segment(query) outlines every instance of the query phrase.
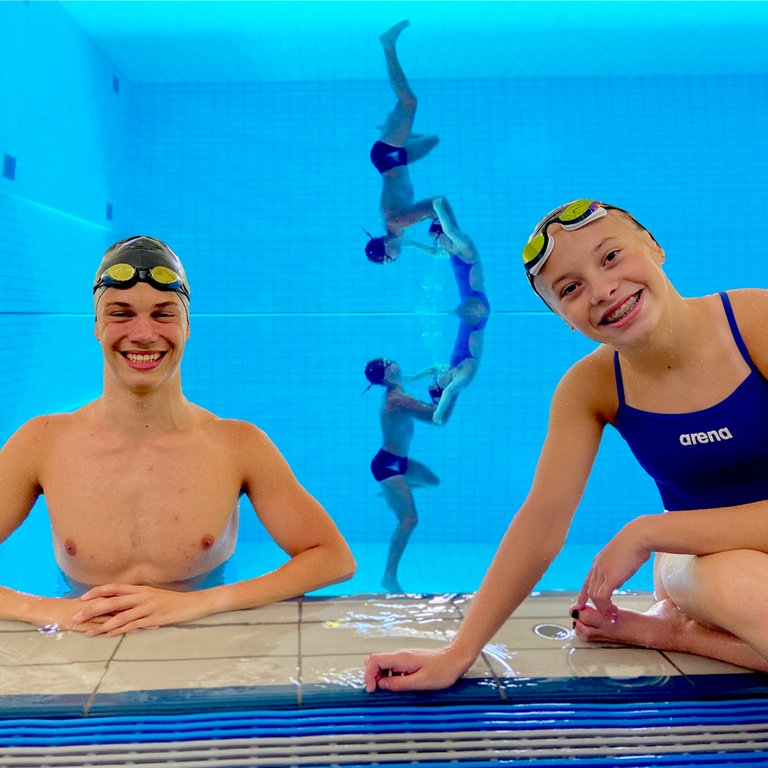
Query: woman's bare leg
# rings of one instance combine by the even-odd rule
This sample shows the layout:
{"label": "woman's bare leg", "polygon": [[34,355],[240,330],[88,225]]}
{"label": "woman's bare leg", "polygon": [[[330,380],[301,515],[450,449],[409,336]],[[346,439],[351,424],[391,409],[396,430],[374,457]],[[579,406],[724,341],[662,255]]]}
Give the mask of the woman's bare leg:
{"label": "woman's bare leg", "polygon": [[454,401],[459,394],[473,379],[477,370],[477,362],[473,359],[466,359],[451,371],[451,380],[444,388],[437,406],[433,415],[433,422],[438,425],[442,425]]}

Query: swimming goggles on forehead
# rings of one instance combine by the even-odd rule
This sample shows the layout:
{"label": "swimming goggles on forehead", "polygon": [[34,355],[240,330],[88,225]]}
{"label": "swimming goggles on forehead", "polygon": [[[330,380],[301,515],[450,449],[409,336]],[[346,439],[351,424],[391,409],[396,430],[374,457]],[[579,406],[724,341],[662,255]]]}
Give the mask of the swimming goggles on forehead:
{"label": "swimming goggles on forehead", "polygon": [[118,263],[107,268],[93,287],[94,294],[101,287],[113,287],[121,289],[127,289],[139,282],[144,282],[159,290],[179,292],[189,298],[189,291],[182,277],[173,270],[165,266],[157,266],[149,268],[137,267],[127,263]]}
{"label": "swimming goggles on forehead", "polygon": [[547,220],[537,228],[539,231],[531,237],[522,252],[523,264],[530,281],[537,275],[554,249],[554,236],[548,233],[548,228],[551,224],[558,223],[566,230],[576,230],[606,215],[608,210],[615,207],[590,199],[581,199],[568,204],[564,209]]}

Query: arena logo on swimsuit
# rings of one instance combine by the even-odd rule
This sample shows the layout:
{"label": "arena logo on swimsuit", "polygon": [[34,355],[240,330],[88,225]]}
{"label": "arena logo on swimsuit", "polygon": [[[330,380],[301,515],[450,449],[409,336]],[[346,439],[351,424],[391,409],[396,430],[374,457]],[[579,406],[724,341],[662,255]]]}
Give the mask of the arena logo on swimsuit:
{"label": "arena logo on swimsuit", "polygon": [[726,426],[717,430],[711,430],[707,432],[700,432],[680,435],[679,440],[682,445],[686,446],[705,443],[709,443],[732,439],[732,435],[730,431]]}

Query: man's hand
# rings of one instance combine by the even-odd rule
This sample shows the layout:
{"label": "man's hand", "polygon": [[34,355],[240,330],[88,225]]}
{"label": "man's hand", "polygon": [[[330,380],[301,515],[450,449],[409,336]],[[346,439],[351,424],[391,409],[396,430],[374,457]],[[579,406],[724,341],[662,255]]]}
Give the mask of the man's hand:
{"label": "man's hand", "polygon": [[[109,584],[95,587],[82,595],[79,601],[80,610],[72,617],[76,628],[90,636],[102,635],[115,636],[139,630],[180,623],[199,618],[207,613],[201,606],[201,592],[180,592],[139,585],[121,584]],[[89,628],[82,629],[87,623]]]}
{"label": "man's hand", "polygon": [[31,596],[29,610],[25,610],[23,619],[41,628],[59,631],[70,630],[87,633],[97,633],[105,617],[84,618],[81,622],[75,618],[80,613],[83,606],[79,598],[60,598]]}

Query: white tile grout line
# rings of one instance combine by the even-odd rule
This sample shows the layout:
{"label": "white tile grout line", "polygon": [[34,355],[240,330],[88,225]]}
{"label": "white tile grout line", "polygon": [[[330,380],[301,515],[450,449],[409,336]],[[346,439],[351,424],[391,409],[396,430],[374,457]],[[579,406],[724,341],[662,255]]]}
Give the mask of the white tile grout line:
{"label": "white tile grout line", "polygon": [[121,646],[125,639],[126,635],[120,635],[109,658],[105,661],[102,672],[94,688],[86,700],[83,710],[82,717],[88,717],[90,709],[92,705],[100,687],[104,680],[109,669],[111,662],[113,661],[118,650]]}
{"label": "white tile grout line", "polygon": [[304,598],[300,597],[298,603],[298,620],[296,629],[297,633],[297,651],[298,655],[297,662],[297,673],[298,677],[297,696],[297,706],[300,710],[303,705],[303,687],[304,683],[302,633],[304,602]]}

